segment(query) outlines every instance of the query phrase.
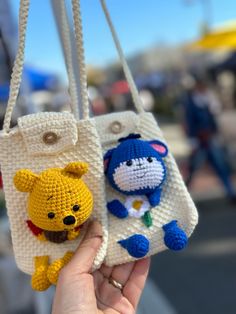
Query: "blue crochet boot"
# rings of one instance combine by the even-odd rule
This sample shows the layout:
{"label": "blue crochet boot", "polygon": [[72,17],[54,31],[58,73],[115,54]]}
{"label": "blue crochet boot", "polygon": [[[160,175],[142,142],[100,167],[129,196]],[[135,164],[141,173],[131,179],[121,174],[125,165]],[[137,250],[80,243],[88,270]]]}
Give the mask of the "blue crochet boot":
{"label": "blue crochet boot", "polygon": [[128,215],[128,211],[122,203],[118,200],[114,200],[108,203],[107,202],[107,207],[109,212],[118,218],[123,219],[127,217]]}
{"label": "blue crochet boot", "polygon": [[161,189],[160,188],[156,189],[153,193],[147,195],[149,202],[152,207],[154,207],[158,205],[159,205],[161,198]]}
{"label": "blue crochet boot", "polygon": [[182,229],[178,227],[177,222],[178,221],[174,220],[169,223],[165,225],[162,227],[165,233],[164,238],[164,242],[166,246],[170,249],[174,251],[178,251],[183,249],[187,244],[188,243],[188,239],[186,234]]}
{"label": "blue crochet boot", "polygon": [[118,242],[122,247],[126,249],[131,256],[135,258],[143,258],[148,253],[149,249],[149,240],[144,236],[140,234],[136,234],[126,239],[118,241]]}

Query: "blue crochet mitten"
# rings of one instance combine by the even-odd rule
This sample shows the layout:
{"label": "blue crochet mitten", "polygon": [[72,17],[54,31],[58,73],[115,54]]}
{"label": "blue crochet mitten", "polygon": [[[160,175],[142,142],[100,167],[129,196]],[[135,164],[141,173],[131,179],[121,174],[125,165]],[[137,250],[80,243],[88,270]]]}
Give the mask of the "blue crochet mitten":
{"label": "blue crochet mitten", "polygon": [[128,211],[122,203],[118,200],[114,200],[108,203],[107,202],[107,207],[109,212],[118,218],[123,219],[127,217],[128,215]]}
{"label": "blue crochet mitten", "polygon": [[177,251],[181,250],[187,245],[188,241],[188,239],[186,234],[182,229],[178,227],[177,222],[178,221],[174,220],[169,223],[162,226],[164,227],[162,227],[165,233],[164,238],[164,242],[167,247],[172,250]]}
{"label": "blue crochet mitten", "polygon": [[159,205],[161,198],[161,189],[160,188],[156,189],[153,193],[147,195],[149,202],[152,207],[154,207],[158,205]]}
{"label": "blue crochet mitten", "polygon": [[148,253],[149,249],[149,240],[144,236],[140,234],[136,234],[126,239],[118,241],[118,242],[122,247],[126,249],[131,256],[135,258],[143,258]]}

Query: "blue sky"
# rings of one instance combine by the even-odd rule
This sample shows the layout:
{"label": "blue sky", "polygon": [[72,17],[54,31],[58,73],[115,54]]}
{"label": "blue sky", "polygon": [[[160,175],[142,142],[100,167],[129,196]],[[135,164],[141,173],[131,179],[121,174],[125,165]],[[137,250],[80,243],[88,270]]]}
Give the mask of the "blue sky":
{"label": "blue sky", "polygon": [[[107,4],[118,32],[121,41],[126,54],[129,55],[158,43],[176,44],[191,40],[199,35],[199,28],[203,20],[203,16],[201,2],[205,0],[132,0],[107,0]],[[50,0],[31,0],[30,16],[27,36],[26,55],[26,60],[31,63],[44,69],[57,72],[64,75],[64,65],[60,45],[56,31],[50,5]],[[102,66],[118,57],[113,44],[98,0],[81,0],[82,6],[84,30],[86,58],[87,63]],[[236,19],[236,0],[211,0],[213,16],[213,25],[221,23],[228,20]],[[14,14],[17,18],[19,4],[19,0],[11,0]],[[186,5],[187,1],[192,2],[192,5]],[[71,0],[64,0],[69,3]]]}

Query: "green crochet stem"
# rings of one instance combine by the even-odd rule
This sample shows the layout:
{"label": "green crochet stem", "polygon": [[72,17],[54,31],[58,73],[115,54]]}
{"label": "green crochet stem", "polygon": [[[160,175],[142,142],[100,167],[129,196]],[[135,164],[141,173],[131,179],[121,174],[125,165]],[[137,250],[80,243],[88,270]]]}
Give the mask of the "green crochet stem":
{"label": "green crochet stem", "polygon": [[143,223],[144,223],[147,228],[148,226],[148,228],[152,226],[152,219],[150,211],[147,211],[142,217]]}

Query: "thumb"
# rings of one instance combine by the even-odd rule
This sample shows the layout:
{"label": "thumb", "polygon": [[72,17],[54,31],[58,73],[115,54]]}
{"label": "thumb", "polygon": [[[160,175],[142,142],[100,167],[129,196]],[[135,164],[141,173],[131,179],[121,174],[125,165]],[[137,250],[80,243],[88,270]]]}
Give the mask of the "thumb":
{"label": "thumb", "polygon": [[101,225],[98,221],[94,221],[89,224],[89,225],[84,238],[70,261],[67,265],[66,267],[71,273],[78,274],[86,273],[90,272],[95,258],[98,250],[100,248],[102,241],[103,234]]}

